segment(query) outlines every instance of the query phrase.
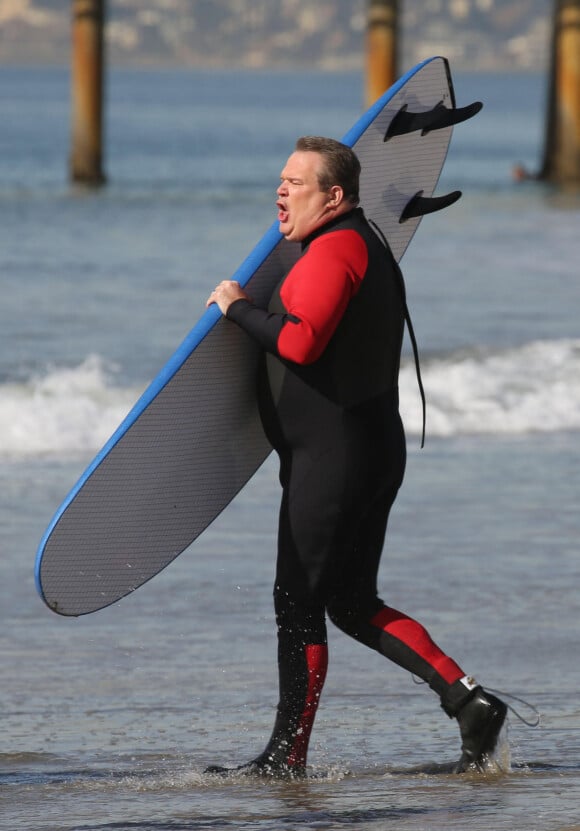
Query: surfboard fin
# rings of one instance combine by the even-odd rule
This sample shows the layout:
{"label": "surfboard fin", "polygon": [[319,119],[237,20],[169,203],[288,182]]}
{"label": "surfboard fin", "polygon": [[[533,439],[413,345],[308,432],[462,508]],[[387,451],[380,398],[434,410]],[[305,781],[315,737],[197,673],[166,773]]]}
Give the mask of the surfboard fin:
{"label": "surfboard fin", "polygon": [[430,110],[419,113],[409,112],[406,105],[397,112],[391,121],[383,139],[385,142],[394,137],[421,130],[423,135],[433,130],[441,129],[453,126],[469,119],[476,115],[484,107],[480,101],[460,108],[447,108],[440,102]]}
{"label": "surfboard fin", "polygon": [[416,193],[409,201],[401,213],[399,220],[400,224],[412,218],[419,217],[441,210],[455,203],[462,195],[462,191],[454,191],[448,194],[437,197],[423,197],[423,190]]}

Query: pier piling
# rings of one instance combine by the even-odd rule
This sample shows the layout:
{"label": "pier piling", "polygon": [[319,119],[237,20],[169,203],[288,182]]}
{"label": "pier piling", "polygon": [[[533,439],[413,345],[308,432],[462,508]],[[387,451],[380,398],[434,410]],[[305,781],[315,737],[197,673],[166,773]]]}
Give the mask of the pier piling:
{"label": "pier piling", "polygon": [[368,107],[389,88],[396,80],[398,76],[398,36],[399,4],[398,0],[369,0],[367,22],[366,49],[366,98]]}
{"label": "pier piling", "polygon": [[72,106],[71,139],[71,150],[69,164],[70,179],[74,182],[90,186],[99,186],[105,182],[103,167],[103,112],[104,34],[105,0],[72,0],[71,102]]}
{"label": "pier piling", "polygon": [[544,158],[539,178],[560,185],[580,185],[580,0],[555,0],[554,5],[550,73]]}

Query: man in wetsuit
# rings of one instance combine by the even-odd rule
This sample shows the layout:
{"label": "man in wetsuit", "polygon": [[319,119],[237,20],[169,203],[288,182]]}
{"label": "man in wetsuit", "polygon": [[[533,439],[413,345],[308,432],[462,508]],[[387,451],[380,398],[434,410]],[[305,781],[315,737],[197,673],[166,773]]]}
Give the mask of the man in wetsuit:
{"label": "man in wetsuit", "polygon": [[[239,769],[264,775],[301,776],[305,771],[309,739],[327,669],[326,615],[347,634],[426,681],[437,694],[446,713],[459,721],[463,752],[455,768],[459,773],[473,766],[481,768],[494,749],[506,714],[505,704],[482,689],[434,643],[423,625],[383,603],[377,594],[377,575],[390,510],[403,479],[406,455],[405,438],[398,408],[398,378],[406,309],[402,275],[390,251],[367,222],[357,202],[360,165],[353,151],[335,140],[318,137],[302,137],[286,163],[277,192],[279,229],[286,239],[302,243],[302,255],[274,293],[268,309],[257,308],[236,281],[222,281],[207,299],[262,346],[264,358],[258,385],[261,417],[268,437],[279,456],[282,491],[274,597],[278,634],[279,701],[272,735],[263,753]],[[224,774],[228,769],[215,766],[207,770]]]}

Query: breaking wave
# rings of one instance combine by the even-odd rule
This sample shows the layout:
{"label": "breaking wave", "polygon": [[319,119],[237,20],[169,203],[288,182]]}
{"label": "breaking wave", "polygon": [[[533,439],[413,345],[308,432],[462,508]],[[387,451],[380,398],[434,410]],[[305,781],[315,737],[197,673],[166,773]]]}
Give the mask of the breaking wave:
{"label": "breaking wave", "polygon": [[[524,434],[538,432],[554,432],[580,429],[580,340],[533,341],[518,347],[500,350],[470,350],[426,361],[423,368],[423,378],[427,400],[427,433],[435,436]],[[417,397],[414,367],[408,364],[403,367],[400,380],[401,392],[401,408],[408,433],[418,433],[421,428],[421,410],[413,399]]]}
{"label": "breaking wave", "polygon": [[[472,349],[422,361],[422,371],[427,401],[427,436],[444,437],[460,435],[497,435],[580,430],[580,340],[533,341],[518,347],[494,351]],[[100,356],[89,356],[78,366],[71,368],[53,368],[40,377],[0,384],[0,455],[14,457],[53,455],[90,454],[100,450],[143,391],[136,387],[124,387],[115,383],[115,372]],[[401,407],[407,434],[420,434],[422,418],[413,362],[406,360],[400,373]]]}

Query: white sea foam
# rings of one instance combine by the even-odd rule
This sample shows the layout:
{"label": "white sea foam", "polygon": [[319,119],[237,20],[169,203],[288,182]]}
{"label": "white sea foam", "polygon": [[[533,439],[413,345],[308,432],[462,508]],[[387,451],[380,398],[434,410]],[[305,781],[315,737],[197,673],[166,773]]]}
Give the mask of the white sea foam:
{"label": "white sea foam", "polygon": [[[532,341],[520,347],[502,350],[458,353],[424,362],[423,378],[427,401],[427,427],[429,435],[446,436],[465,434],[524,434],[534,432],[553,432],[580,429],[580,340]],[[401,372],[401,408],[408,433],[418,433],[421,428],[421,410],[417,392],[414,367],[408,362]]]}
{"label": "white sea foam", "polygon": [[[427,400],[427,435],[443,437],[464,434],[518,434],[580,430],[580,340],[535,341],[520,347],[493,352],[472,350],[423,361],[422,370]],[[46,375],[23,382],[0,385],[0,455],[15,457],[73,454],[91,454],[101,448],[136,401],[141,389],[116,386],[114,373],[99,356],[90,356],[77,367],[52,369]],[[408,435],[417,434],[421,431],[421,406],[412,362],[406,362],[401,373],[401,408]]]}
{"label": "white sea foam", "polygon": [[7,383],[0,386],[0,455],[15,457],[57,454],[86,453],[100,448],[125,416],[136,399],[139,391],[114,386],[111,376],[112,371],[99,356],[91,355],[76,368],[55,368],[42,377],[34,377],[24,383]]}

